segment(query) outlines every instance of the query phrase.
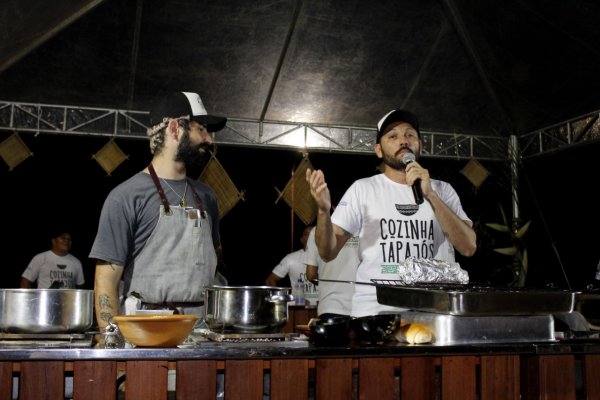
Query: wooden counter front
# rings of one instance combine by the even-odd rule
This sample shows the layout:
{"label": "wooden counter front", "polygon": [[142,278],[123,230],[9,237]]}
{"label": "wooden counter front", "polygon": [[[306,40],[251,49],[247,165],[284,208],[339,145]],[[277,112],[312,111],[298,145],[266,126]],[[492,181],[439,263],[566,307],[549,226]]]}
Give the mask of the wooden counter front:
{"label": "wooden counter front", "polygon": [[[110,349],[0,351],[0,400],[11,400],[13,377],[18,377],[19,399],[63,399],[65,395],[65,377],[73,376],[73,399],[109,400],[116,399],[216,399],[220,384],[226,399],[262,400],[266,396],[272,400],[319,399],[333,400],[364,399],[461,399],[554,399],[559,400],[600,399],[600,345],[584,346],[574,350],[571,346],[539,346],[533,345],[464,347],[459,348],[427,346],[392,346],[364,348],[343,347],[337,348],[271,349],[246,347],[236,348],[223,345],[209,350],[197,349]],[[175,387],[169,390],[169,372],[175,375]],[[119,389],[124,376],[125,385]]]}

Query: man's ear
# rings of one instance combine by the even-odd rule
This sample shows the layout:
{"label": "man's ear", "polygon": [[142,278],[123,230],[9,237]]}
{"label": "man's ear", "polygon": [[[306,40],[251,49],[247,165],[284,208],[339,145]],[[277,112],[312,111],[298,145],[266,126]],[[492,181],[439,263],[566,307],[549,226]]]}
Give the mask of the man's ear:
{"label": "man's ear", "polygon": [[380,143],[376,143],[378,144],[375,144],[374,150],[377,156],[377,157],[381,159],[383,156],[381,148],[381,144]]}
{"label": "man's ear", "polygon": [[167,129],[168,134],[176,140],[178,140],[179,132],[179,125],[176,119],[171,119],[168,124]]}

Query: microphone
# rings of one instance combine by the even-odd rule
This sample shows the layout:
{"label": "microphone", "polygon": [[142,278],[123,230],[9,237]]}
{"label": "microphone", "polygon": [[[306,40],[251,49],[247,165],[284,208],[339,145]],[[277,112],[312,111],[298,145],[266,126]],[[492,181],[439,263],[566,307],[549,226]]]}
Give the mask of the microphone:
{"label": "microphone", "polygon": [[[421,179],[420,179],[415,180],[415,181],[411,187],[412,187],[413,195],[414,195],[416,204],[422,204],[424,200],[421,185]],[[411,162],[415,161],[415,155],[412,153],[407,153],[402,157],[402,162],[406,165],[410,164]]]}

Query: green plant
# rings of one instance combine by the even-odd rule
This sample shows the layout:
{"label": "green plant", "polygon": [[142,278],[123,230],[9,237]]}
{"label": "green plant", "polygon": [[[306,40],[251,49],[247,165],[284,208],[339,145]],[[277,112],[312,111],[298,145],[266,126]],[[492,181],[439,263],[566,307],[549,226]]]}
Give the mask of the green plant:
{"label": "green plant", "polygon": [[495,223],[485,223],[486,226],[498,232],[508,234],[511,246],[491,249],[495,252],[512,257],[511,264],[507,267],[511,269],[513,279],[509,286],[523,287],[527,276],[528,266],[528,259],[527,250],[523,238],[529,228],[531,220],[519,227],[519,221],[514,221],[510,226],[503,209],[500,205],[500,211],[502,216],[503,224]]}

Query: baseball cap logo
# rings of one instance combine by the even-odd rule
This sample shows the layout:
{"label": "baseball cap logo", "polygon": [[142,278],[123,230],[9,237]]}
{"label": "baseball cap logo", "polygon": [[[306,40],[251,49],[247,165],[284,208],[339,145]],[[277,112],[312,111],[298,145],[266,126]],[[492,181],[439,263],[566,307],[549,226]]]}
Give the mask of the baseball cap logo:
{"label": "baseball cap logo", "polygon": [[204,115],[208,114],[199,95],[197,93],[187,92],[182,92],[187,98],[190,104],[190,106],[192,110],[192,116]]}

